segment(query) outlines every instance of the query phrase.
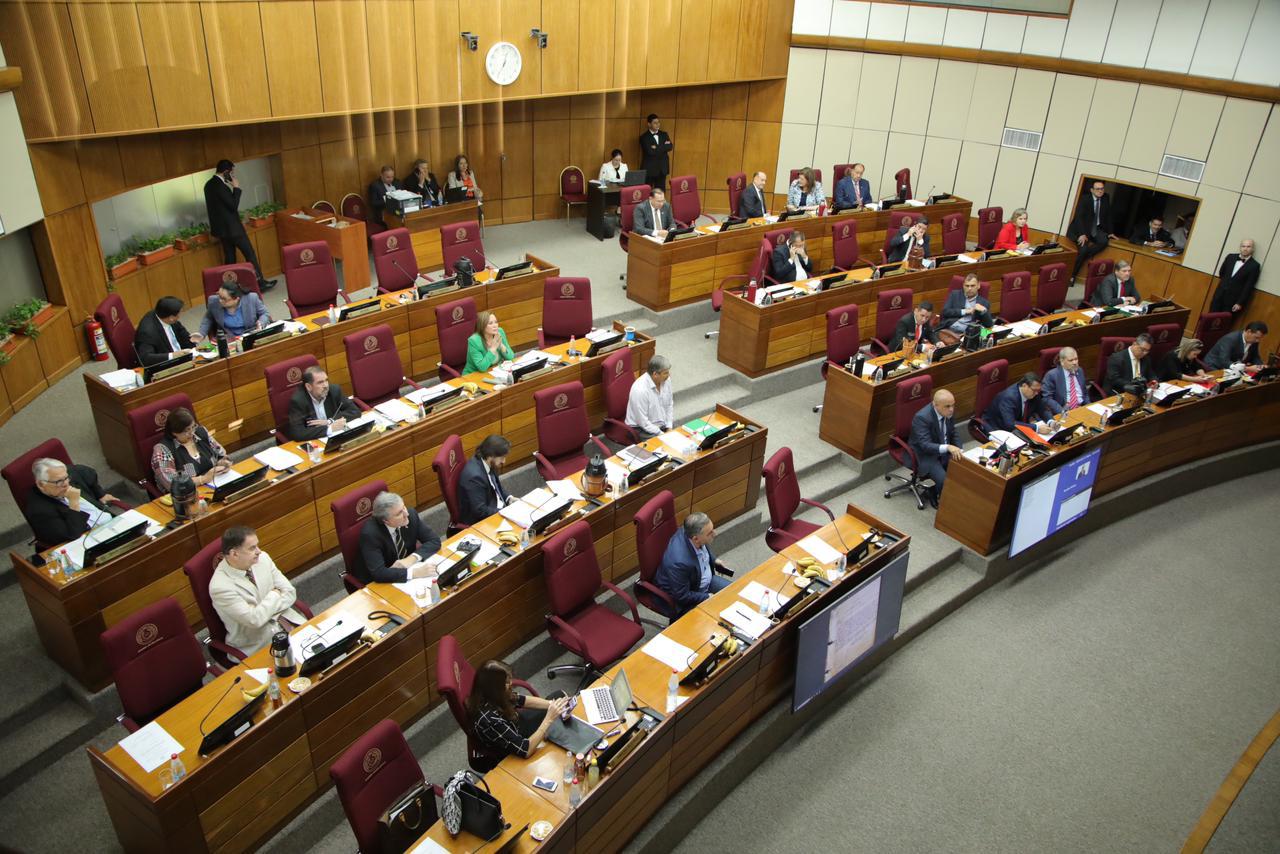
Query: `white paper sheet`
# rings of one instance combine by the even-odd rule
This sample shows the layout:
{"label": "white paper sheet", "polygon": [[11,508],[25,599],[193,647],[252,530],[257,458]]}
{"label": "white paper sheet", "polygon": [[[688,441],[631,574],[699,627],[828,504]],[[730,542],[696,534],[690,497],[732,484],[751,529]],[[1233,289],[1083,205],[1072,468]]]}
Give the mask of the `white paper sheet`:
{"label": "white paper sheet", "polygon": [[963,452],[963,456],[971,461],[979,464],[985,461],[991,455],[991,450],[980,446],[976,446]]}
{"label": "white paper sheet", "polygon": [[1031,337],[1039,334],[1041,325],[1031,320],[1020,320],[1010,325],[1014,334],[1023,337]]}
{"label": "white paper sheet", "polygon": [[758,638],[773,625],[768,618],[752,611],[750,607],[740,602],[736,602],[720,612],[720,616],[727,622],[752,640]]}
{"label": "white paper sheet", "polygon": [[313,626],[304,626],[294,631],[290,637],[290,641],[295,661],[302,662],[309,656],[306,651],[312,644],[323,636],[323,641],[327,644],[335,642],[355,628],[354,624],[345,624],[335,629],[341,617],[330,617]]}
{"label": "white paper sheet", "polygon": [[522,500],[517,500],[499,509],[500,516],[521,528],[527,528],[531,524],[533,507]]}
{"label": "white paper sheet", "polygon": [[1094,413],[1099,416],[1107,415],[1108,408],[1102,404],[1094,403],[1095,404],[1090,404],[1086,407],[1089,411]]}
{"label": "white paper sheet", "polygon": [[303,458],[278,446],[269,448],[254,455],[256,461],[277,471],[283,471],[289,468],[303,463]]}
{"label": "white paper sheet", "polygon": [[168,761],[174,753],[181,755],[183,748],[161,725],[153,721],[127,736],[119,742],[119,746],[149,774]]}
{"label": "white paper sheet", "polygon": [[563,480],[548,481],[547,486],[558,496],[576,501],[582,498],[581,492],[573,481],[567,479]]}
{"label": "white paper sheet", "polygon": [[232,481],[241,476],[245,473],[235,471],[234,469],[231,469],[215,476],[209,483],[214,489]]}
{"label": "white paper sheet", "polygon": [[1005,445],[1010,450],[1017,450],[1027,443],[1015,433],[998,430],[989,431],[989,439],[997,445],[995,446]]}
{"label": "white paper sheet", "polygon": [[444,396],[453,390],[452,386],[443,383],[438,385],[421,389],[417,389],[407,394],[405,397],[415,403],[427,404]]}
{"label": "white paper sheet", "polygon": [[751,581],[737,595],[758,608],[764,598],[768,597],[770,613],[787,602],[791,598],[782,594],[755,581]]}
{"label": "white paper sheet", "polygon": [[378,404],[373,408],[380,414],[396,422],[404,422],[417,415],[417,411],[412,407],[398,399],[392,399]]}
{"label": "white paper sheet", "polygon": [[424,838],[411,849],[409,854],[448,854],[448,850],[441,846],[433,840],[429,838]]}
{"label": "white paper sheet", "polygon": [[679,671],[683,671],[687,669],[694,654],[693,650],[659,633],[653,639],[643,646],[641,651],[664,664],[668,668]]}
{"label": "white paper sheet", "polygon": [[682,455],[688,455],[694,453],[697,449],[698,443],[689,437],[677,430],[672,430],[661,434],[659,438],[661,442],[676,453]]}
{"label": "white paper sheet", "polygon": [[86,544],[99,543],[143,521],[148,523],[145,534],[153,537],[163,530],[163,525],[145,516],[137,510],[131,509],[116,517],[110,517],[102,524],[91,530],[81,537],[62,546],[74,566],[78,569],[83,567]]}
{"label": "white paper sheet", "polygon": [[976,257],[974,257],[967,254],[961,254],[957,256],[957,260],[967,263],[976,263],[980,260]]}
{"label": "white paper sheet", "polygon": [[597,342],[606,340],[614,335],[619,333],[612,329],[592,329],[586,334],[585,338],[592,342]]}
{"label": "white paper sheet", "polygon": [[137,387],[139,375],[133,369],[120,369],[101,374],[100,379],[114,389],[131,389]]}
{"label": "white paper sheet", "polygon": [[828,544],[815,533],[808,536],[797,543],[800,548],[813,557],[821,564],[834,564],[841,558],[841,552]]}
{"label": "white paper sheet", "polygon": [[255,679],[261,684],[267,683],[269,676],[268,672],[269,668],[258,668],[256,669],[246,669],[245,673]]}

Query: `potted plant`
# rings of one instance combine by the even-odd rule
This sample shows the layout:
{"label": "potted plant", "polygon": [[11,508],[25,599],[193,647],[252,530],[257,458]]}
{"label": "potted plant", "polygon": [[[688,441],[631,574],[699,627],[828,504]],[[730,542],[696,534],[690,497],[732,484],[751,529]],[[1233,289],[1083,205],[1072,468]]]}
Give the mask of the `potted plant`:
{"label": "potted plant", "polygon": [[271,203],[265,203],[249,209],[249,224],[255,228],[264,226],[270,223],[272,219],[272,212],[270,208]]}
{"label": "potted plant", "polygon": [[0,366],[8,364],[11,359],[11,354],[17,343],[12,334],[6,332],[0,332]]}
{"label": "potted plant", "polygon": [[39,324],[44,322],[53,312],[53,306],[46,301],[38,298],[33,298],[17,304],[9,309],[2,318],[4,327],[15,333],[34,338],[39,336]]}
{"label": "potted plant", "polygon": [[167,259],[173,256],[175,250],[173,244],[176,236],[169,234],[163,234],[156,237],[143,240],[138,242],[137,246],[139,262],[144,266],[151,265]]}
{"label": "potted plant", "polygon": [[207,224],[201,223],[179,229],[174,244],[177,251],[184,251],[208,242]]}
{"label": "potted plant", "polygon": [[110,280],[116,280],[138,269],[138,262],[132,249],[126,246],[119,251],[108,256],[104,259]]}

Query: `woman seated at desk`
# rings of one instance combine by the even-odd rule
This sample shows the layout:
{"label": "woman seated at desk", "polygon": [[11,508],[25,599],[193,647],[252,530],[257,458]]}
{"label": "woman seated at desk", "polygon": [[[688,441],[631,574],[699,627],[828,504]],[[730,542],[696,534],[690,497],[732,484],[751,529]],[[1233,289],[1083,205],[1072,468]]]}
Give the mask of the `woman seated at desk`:
{"label": "woman seated at desk", "polygon": [[487,371],[500,362],[513,359],[515,354],[509,343],[504,330],[500,327],[495,313],[485,309],[477,314],[476,332],[468,338],[467,357],[463,374]]}
{"label": "woman seated at desk", "polygon": [[218,475],[230,469],[232,464],[223,447],[213,439],[205,428],[197,424],[192,411],[180,406],[170,413],[164,427],[164,435],[154,447],[151,462],[154,482],[161,491],[168,492],[172,482],[180,472],[188,473],[197,485],[208,484]]}
{"label": "woman seated at desk", "polygon": [[1013,211],[1009,221],[1003,225],[994,244],[994,250],[1025,250],[1030,248],[1027,224],[1028,220],[1028,214],[1025,208],[1019,208]]}
{"label": "woman seated at desk", "polygon": [[787,208],[791,211],[801,210],[808,211],[816,211],[820,205],[825,204],[825,196],[820,182],[816,181],[812,168],[806,166],[791,183],[788,191]]}
{"label": "woman seated at desk", "polygon": [[208,299],[205,315],[201,322],[198,336],[192,336],[192,341],[199,341],[221,328],[230,339],[261,328],[272,321],[258,293],[244,291],[235,281],[223,283],[217,292]]}
{"label": "woman seated at desk", "polygon": [[500,660],[489,660],[476,671],[471,691],[465,705],[475,738],[490,756],[483,761],[488,767],[475,767],[483,773],[491,770],[507,755],[528,758],[542,742],[550,726],[565,708],[566,700],[562,698],[550,700],[514,693],[511,667]]}
{"label": "woman seated at desk", "polygon": [[470,169],[469,160],[465,154],[460,154],[456,157],[453,170],[447,174],[446,191],[446,198],[450,201],[456,201],[472,199],[476,201],[482,217],[483,205],[483,193],[478,186],[477,180],[474,172]]}
{"label": "woman seated at desk", "polygon": [[425,206],[438,206],[444,204],[444,195],[435,175],[429,171],[428,161],[424,159],[417,159],[413,164],[408,175],[403,182],[403,189],[421,195]]}
{"label": "woman seated at desk", "polygon": [[1195,381],[1208,376],[1197,361],[1204,351],[1203,343],[1199,339],[1184,338],[1176,349],[1170,350],[1161,360],[1156,369],[1158,379],[1163,382],[1175,380]]}
{"label": "woman seated at desk", "polygon": [[603,164],[600,169],[598,179],[603,184],[621,184],[624,180],[628,171],[628,167],[623,160],[623,152],[615,147],[610,154],[611,159]]}

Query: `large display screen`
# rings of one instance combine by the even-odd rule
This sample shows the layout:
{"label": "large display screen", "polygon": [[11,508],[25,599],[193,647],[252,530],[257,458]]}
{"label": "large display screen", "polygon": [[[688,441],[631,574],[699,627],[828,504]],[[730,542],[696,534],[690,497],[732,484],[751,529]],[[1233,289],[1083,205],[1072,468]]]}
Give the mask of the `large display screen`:
{"label": "large display screen", "polygon": [[1097,474],[1102,448],[1095,449],[1060,466],[1048,474],[1025,485],[1020,496],[1018,509],[1008,555],[1012,557],[1083,517],[1087,512]]}

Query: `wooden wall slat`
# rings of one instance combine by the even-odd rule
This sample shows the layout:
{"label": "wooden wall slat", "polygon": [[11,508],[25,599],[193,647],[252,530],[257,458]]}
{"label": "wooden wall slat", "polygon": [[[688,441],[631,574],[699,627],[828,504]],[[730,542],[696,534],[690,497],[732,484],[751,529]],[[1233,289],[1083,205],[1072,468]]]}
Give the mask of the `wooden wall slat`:
{"label": "wooden wall slat", "polygon": [[409,107],[419,102],[417,90],[417,66],[419,59],[425,62],[435,62],[434,44],[441,38],[437,33],[426,50],[416,50],[406,44],[403,34],[411,29],[414,18],[413,0],[366,0],[366,24],[368,32],[368,55],[371,101],[375,108]]}
{"label": "wooden wall slat", "polygon": [[[581,5],[578,0],[542,0],[541,27],[548,35],[548,46],[542,50],[542,70],[541,93],[573,92],[586,87],[580,82],[579,69],[584,47],[579,40],[581,34],[579,24],[580,17],[587,11],[582,6],[592,7],[598,14],[601,4],[587,0]],[[611,49],[611,34],[606,33],[597,34],[604,42],[605,50]],[[598,51],[602,45],[591,43],[585,46],[594,51]],[[588,81],[588,85],[599,86],[600,76]],[[531,46],[535,43],[530,39]]]}
{"label": "wooden wall slat", "polygon": [[157,125],[155,104],[148,69],[144,62],[144,49],[137,8],[131,3],[91,4],[77,3],[69,7],[95,131],[99,133],[153,127]]}
{"label": "wooden wall slat", "polygon": [[0,3],[0,39],[7,63],[23,68],[23,84],[13,91],[27,138],[35,138],[94,133],[94,128],[70,17],[66,3]]}
{"label": "wooden wall slat", "polygon": [[262,27],[262,38],[265,48],[265,62],[271,96],[272,114],[280,117],[320,113],[324,110],[314,8],[311,0],[279,0],[275,2],[259,4]]}
{"label": "wooden wall slat", "polygon": [[[678,79],[679,54],[681,42],[677,35],[680,31],[682,7],[681,0],[650,0],[648,12],[648,37],[646,49],[647,58],[645,80],[649,86],[673,83]],[[690,45],[690,50],[705,51],[704,44]]]}
{"label": "wooden wall slat", "polygon": [[326,112],[368,110],[372,105],[368,56],[368,36],[364,0],[344,0],[344,2],[322,2],[315,5],[317,42],[319,51],[324,108]]}
{"label": "wooden wall slat", "polygon": [[461,37],[450,38],[450,34],[461,33],[457,0],[414,0],[415,44],[430,46],[430,52],[435,61],[418,63],[417,70],[419,97],[423,103],[443,103],[460,100],[461,80],[459,74],[462,46]]}
{"label": "wooden wall slat", "polygon": [[205,34],[216,115],[219,122],[243,121],[271,116],[271,102],[267,76],[262,25],[258,2],[227,1],[200,3]]}
{"label": "wooden wall slat", "polygon": [[168,3],[150,4],[139,8],[141,31],[154,99],[158,126],[208,124],[216,121],[200,7],[194,2]]}

